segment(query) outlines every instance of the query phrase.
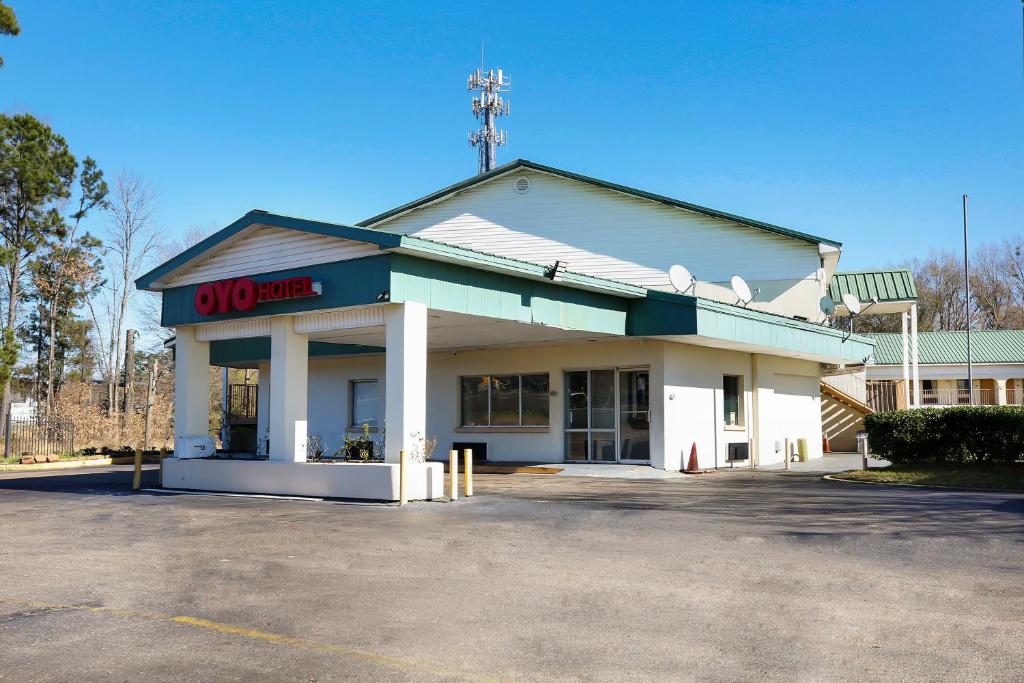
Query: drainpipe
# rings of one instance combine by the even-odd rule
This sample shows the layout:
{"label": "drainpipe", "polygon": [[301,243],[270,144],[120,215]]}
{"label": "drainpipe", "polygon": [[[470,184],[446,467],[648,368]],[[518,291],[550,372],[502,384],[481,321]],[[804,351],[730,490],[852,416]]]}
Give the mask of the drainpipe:
{"label": "drainpipe", "polygon": [[750,418],[753,443],[753,452],[749,454],[752,467],[759,466],[760,442],[759,389],[758,354],[751,354],[751,414]]}
{"label": "drainpipe", "polygon": [[718,470],[719,427],[718,422],[717,397],[717,388],[712,388],[713,427],[714,439],[713,437],[714,451],[714,469]]}
{"label": "drainpipe", "polygon": [[222,424],[221,433],[222,447],[226,450],[230,449],[229,437],[230,431],[228,422],[229,416],[229,367],[222,367]]}

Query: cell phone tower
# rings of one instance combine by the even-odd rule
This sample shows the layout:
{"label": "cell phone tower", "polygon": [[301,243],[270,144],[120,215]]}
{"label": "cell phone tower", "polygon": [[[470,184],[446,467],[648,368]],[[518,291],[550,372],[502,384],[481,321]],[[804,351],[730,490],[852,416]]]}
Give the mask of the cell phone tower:
{"label": "cell phone tower", "polygon": [[471,145],[479,148],[479,173],[488,172],[497,166],[497,148],[508,143],[506,131],[495,129],[495,118],[509,114],[509,103],[500,95],[509,91],[511,86],[510,78],[504,75],[501,69],[489,70],[478,69],[467,78],[467,90],[473,92],[472,107],[474,115],[481,124],[478,130],[470,132],[468,137]]}

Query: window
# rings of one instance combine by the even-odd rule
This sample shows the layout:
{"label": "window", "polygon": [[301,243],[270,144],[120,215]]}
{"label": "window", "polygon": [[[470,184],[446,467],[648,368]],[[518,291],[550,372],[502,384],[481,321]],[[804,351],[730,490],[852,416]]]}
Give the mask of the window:
{"label": "window", "polygon": [[353,380],[351,384],[351,427],[361,427],[364,423],[374,427],[378,426],[378,380]]}
{"label": "window", "polygon": [[549,376],[545,374],[507,375],[482,375],[461,377],[460,384],[461,423],[465,427],[510,427],[549,426]]}
{"label": "window", "polygon": [[742,380],[741,376],[726,375],[723,378],[723,410],[724,424],[727,426],[741,426],[743,423],[742,404]]}

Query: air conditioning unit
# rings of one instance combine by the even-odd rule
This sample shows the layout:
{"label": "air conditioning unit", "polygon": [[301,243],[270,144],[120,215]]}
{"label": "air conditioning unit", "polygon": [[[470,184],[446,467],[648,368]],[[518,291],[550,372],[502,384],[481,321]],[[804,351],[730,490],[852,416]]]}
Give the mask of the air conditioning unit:
{"label": "air conditioning unit", "polygon": [[185,437],[175,437],[174,457],[181,459],[198,458],[208,457],[216,454],[216,449],[214,439],[209,436],[189,436]]}
{"label": "air conditioning unit", "polygon": [[745,461],[749,459],[749,451],[747,443],[729,443],[728,446],[727,460],[730,462]]}

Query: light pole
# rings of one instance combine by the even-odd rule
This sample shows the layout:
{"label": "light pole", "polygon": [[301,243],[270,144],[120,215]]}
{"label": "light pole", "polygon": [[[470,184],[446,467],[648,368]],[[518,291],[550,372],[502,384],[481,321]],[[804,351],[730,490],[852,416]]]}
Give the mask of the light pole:
{"label": "light pole", "polygon": [[963,202],[963,220],[964,254],[965,298],[966,332],[967,372],[969,399],[970,405],[974,405],[971,341],[971,294],[969,260],[968,231],[968,195],[964,194],[962,198]]}

